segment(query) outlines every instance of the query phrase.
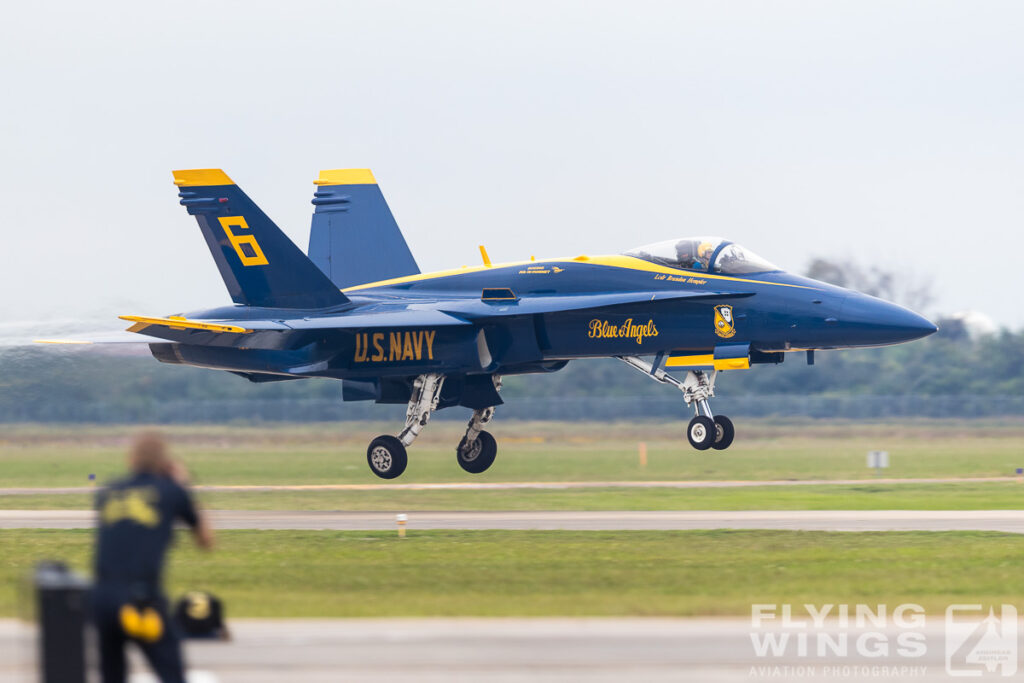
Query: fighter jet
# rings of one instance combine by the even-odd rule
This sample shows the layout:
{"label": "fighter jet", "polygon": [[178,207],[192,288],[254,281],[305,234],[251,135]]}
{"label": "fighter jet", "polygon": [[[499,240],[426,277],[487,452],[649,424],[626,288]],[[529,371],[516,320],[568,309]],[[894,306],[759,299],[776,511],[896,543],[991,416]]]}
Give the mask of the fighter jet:
{"label": "fighter jet", "polygon": [[407,469],[408,450],[436,410],[461,405],[474,412],[456,450],[457,463],[468,473],[484,473],[496,459],[497,442],[485,428],[493,417],[503,376],[559,371],[571,361],[608,356],[678,391],[694,414],[686,429],[688,441],[697,450],[728,448],[735,436],[733,422],[710,408],[718,373],[783,362],[787,353],[804,352],[810,364],[815,350],[890,345],[918,339],[937,331],[930,321],[895,304],[784,271],[734,241],[706,236],[673,239],[614,254],[493,263],[481,246],[482,264],[421,274],[372,174],[368,169],[327,170],[317,179],[308,256],[299,249],[222,170],[202,169],[173,171],[181,203],[196,220],[235,305],[164,316],[121,315],[160,362],[223,370],[257,383],[316,377],[342,380],[344,401],[408,404],[405,425],[399,432],[375,437],[367,448],[367,464],[377,477],[393,479]]}

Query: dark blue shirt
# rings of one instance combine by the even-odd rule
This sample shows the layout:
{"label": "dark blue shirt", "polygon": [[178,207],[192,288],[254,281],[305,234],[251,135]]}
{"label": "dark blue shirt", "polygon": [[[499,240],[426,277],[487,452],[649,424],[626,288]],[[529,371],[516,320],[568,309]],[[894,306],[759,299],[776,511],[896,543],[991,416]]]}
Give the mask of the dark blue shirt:
{"label": "dark blue shirt", "polygon": [[168,477],[139,473],[112,483],[97,494],[96,507],[98,518],[97,547],[95,559],[96,578],[99,582],[110,583],[140,584],[159,591],[162,568],[167,548],[171,545],[173,526],[178,518],[194,528],[198,521],[194,505],[188,491]]}

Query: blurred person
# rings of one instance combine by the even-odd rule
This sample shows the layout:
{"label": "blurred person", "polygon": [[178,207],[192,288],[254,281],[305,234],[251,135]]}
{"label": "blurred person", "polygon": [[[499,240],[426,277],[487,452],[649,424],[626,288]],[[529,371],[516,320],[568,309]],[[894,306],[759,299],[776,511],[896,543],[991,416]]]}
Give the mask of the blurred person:
{"label": "blurred person", "polygon": [[162,572],[167,550],[172,543],[174,523],[179,519],[189,526],[198,545],[205,550],[213,547],[213,534],[206,517],[197,510],[188,487],[188,474],[183,464],[169,457],[165,440],[157,432],[144,432],[135,439],[128,458],[129,474],[113,482],[98,493],[96,500],[98,519],[95,556],[94,616],[99,638],[101,672],[103,683],[123,683],[127,678],[125,647],[131,641],[138,645],[155,673],[163,683],[185,683],[184,666],[179,635],[173,629],[162,585]]}

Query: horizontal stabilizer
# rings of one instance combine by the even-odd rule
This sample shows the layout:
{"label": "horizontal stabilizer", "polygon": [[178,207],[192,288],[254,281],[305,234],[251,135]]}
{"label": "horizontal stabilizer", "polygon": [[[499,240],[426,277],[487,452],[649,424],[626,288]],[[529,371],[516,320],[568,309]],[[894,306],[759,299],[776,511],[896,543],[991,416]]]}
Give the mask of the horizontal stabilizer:
{"label": "horizontal stabilizer", "polygon": [[[294,336],[312,331],[327,330],[357,330],[373,328],[402,328],[456,326],[469,326],[468,321],[434,309],[413,309],[392,307],[391,310],[371,310],[350,314],[283,319],[242,319],[194,320],[176,316],[162,317],[134,316],[119,316],[124,320],[134,323],[126,332],[173,342],[219,346],[244,346],[250,348],[286,348]],[[86,343],[68,341],[64,343]],[[146,343],[156,341],[150,338]]]}
{"label": "horizontal stabilizer", "polygon": [[[251,333],[253,330],[235,325],[194,321],[175,316],[164,318],[140,316],[118,316],[123,320],[136,323],[140,327],[139,331],[148,326],[162,326],[180,330],[188,329],[212,332],[242,334]],[[136,331],[129,327],[129,331]]]}
{"label": "horizontal stabilizer", "polygon": [[153,334],[151,327],[159,327],[174,330],[192,330],[240,335],[262,332],[287,332],[300,330],[359,329],[374,327],[412,327],[468,325],[467,321],[446,313],[432,309],[393,308],[389,310],[366,310],[350,314],[296,318],[220,320],[197,321],[175,316],[163,318],[140,316],[120,316],[121,319],[137,323],[128,330],[144,334]]}

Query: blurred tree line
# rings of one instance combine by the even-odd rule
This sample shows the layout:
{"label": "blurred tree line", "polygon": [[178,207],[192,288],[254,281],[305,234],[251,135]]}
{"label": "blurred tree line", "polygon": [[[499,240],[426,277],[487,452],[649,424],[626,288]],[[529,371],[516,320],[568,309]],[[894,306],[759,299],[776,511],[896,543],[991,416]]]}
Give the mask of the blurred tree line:
{"label": "blurred tree line", "polygon": [[[326,379],[256,384],[224,372],[160,364],[146,352],[124,355],[123,347],[70,347],[15,347],[0,351],[0,422],[166,422],[264,420],[402,419],[404,407],[342,402],[341,382]],[[782,365],[755,366],[751,371],[722,373],[718,382],[717,410],[736,415],[808,415],[860,417],[919,415],[1024,415],[1024,330],[974,337],[959,319],[939,319],[940,333],[916,342],[888,348],[817,352],[815,366],[806,366],[804,353],[789,354]],[[561,371],[545,375],[513,376],[504,379],[502,415],[506,417],[572,419],[605,419],[683,415],[685,410],[677,391],[647,379],[615,359],[574,361]],[[807,274],[923,309],[931,302],[930,288],[882,271],[858,268],[855,264],[816,259]],[[443,411],[437,416],[464,419],[464,411]]]}

